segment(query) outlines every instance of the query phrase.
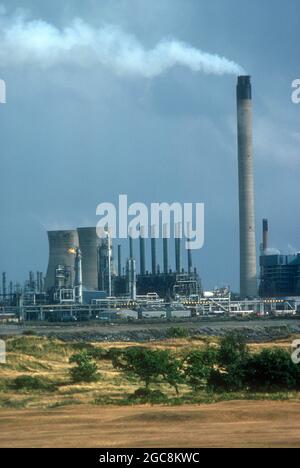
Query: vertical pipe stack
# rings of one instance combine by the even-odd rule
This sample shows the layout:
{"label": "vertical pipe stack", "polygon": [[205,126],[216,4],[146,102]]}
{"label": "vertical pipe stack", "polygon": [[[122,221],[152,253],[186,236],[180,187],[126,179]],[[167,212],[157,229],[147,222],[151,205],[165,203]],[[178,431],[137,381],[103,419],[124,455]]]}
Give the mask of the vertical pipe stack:
{"label": "vertical pipe stack", "polygon": [[2,293],[4,298],[4,300],[7,295],[7,276],[6,272],[3,272],[2,275]]}
{"label": "vertical pipe stack", "polygon": [[176,273],[179,274],[181,273],[181,223],[176,223],[175,228],[175,257],[176,269]]}
{"label": "vertical pipe stack", "polygon": [[76,250],[75,263],[75,284],[74,282],[75,288],[75,301],[78,305],[83,303],[83,286],[82,265],[82,256],[81,251],[78,247]]}
{"label": "vertical pipe stack", "polygon": [[151,248],[152,266],[152,275],[156,275],[157,273],[157,264],[156,245],[156,232],[154,224],[151,228]]}
{"label": "vertical pipe stack", "polygon": [[268,248],[269,240],[269,228],[268,221],[269,220],[265,219],[263,221],[263,253],[266,254]]}
{"label": "vertical pipe stack", "polygon": [[128,261],[127,262],[127,274],[128,292],[132,301],[136,301],[136,262],[134,258],[133,245],[132,230],[129,234],[130,250],[130,257]]}
{"label": "vertical pipe stack", "polygon": [[255,226],[254,195],[253,151],[252,120],[252,97],[251,80],[250,76],[238,76],[237,95],[237,111],[238,133],[238,153],[239,175],[239,207],[240,229],[240,294],[242,298],[253,297],[257,297],[257,270],[256,249]]}
{"label": "vertical pipe stack", "polygon": [[168,249],[168,236],[169,238],[168,225],[166,224],[164,224],[163,229],[163,257],[164,273],[166,276],[169,272],[169,268]]}
{"label": "vertical pipe stack", "polygon": [[121,249],[121,245],[118,245],[118,276],[121,277],[122,275],[122,266]]}
{"label": "vertical pipe stack", "polygon": [[[190,247],[190,245],[187,250],[188,262],[188,273],[191,274],[192,274],[193,267],[192,256],[192,251]],[[191,233],[190,222],[188,225],[188,243],[190,242],[191,238]]]}
{"label": "vertical pipe stack", "polygon": [[140,273],[143,277],[146,273],[146,269],[145,250],[145,231],[144,227],[141,227],[140,230]]}

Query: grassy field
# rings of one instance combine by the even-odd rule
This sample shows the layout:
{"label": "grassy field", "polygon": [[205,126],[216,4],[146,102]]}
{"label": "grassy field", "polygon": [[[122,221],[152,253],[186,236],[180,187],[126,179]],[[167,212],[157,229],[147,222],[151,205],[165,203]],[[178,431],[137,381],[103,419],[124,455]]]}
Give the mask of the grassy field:
{"label": "grassy field", "polygon": [[[0,366],[0,447],[142,447],[146,448],[177,447],[300,447],[300,392],[262,393],[210,393],[203,391],[194,394],[187,385],[180,385],[180,395],[176,395],[175,390],[164,384],[156,385],[168,398],[161,405],[142,404],[131,397],[142,383],[115,370],[110,360],[100,359],[97,363],[101,377],[98,382],[75,384],[71,382],[69,358],[81,348],[83,344],[62,342],[58,340],[33,336],[21,336],[7,339],[7,363]],[[208,343],[218,345],[218,339],[173,339],[161,342],[153,342],[143,345],[153,349],[169,349],[179,356],[191,349],[201,347]],[[43,385],[37,389],[16,388],[15,379],[21,376],[37,377]],[[290,348],[292,339],[269,344],[254,344],[249,347],[253,352],[265,347],[275,347]],[[130,346],[137,346],[137,343],[102,343],[92,345],[107,351],[113,348],[123,349]]]}
{"label": "grassy field", "polygon": [[178,407],[147,406],[97,407],[93,405],[71,406],[54,409],[25,409],[21,410],[5,409],[0,410],[0,447],[27,447],[42,448],[46,447],[81,448],[124,448],[180,448],[225,447],[300,448],[300,403],[288,402],[264,402],[234,401],[215,404],[197,406],[185,405]]}
{"label": "grassy field", "polygon": [[[7,364],[0,366],[0,408],[16,409],[23,408],[57,408],[72,405],[88,404],[93,405],[133,405],[133,400],[129,397],[142,385],[136,378],[126,376],[114,369],[110,360],[102,360],[97,362],[101,377],[98,382],[73,384],[69,375],[70,366],[69,361],[70,356],[78,351],[78,343],[66,343],[53,339],[31,336],[24,336],[7,339]],[[245,392],[216,394],[204,392],[193,393],[187,385],[180,385],[180,393],[178,397],[174,389],[162,383],[158,388],[169,397],[165,405],[201,404],[237,400],[290,400],[295,402],[300,401],[300,392],[260,393],[252,393]],[[170,349],[179,355],[184,353],[190,349],[203,346],[207,341],[216,345],[217,339],[210,338],[196,339],[176,339],[159,342],[153,342],[143,345],[155,349]],[[37,376],[43,380],[43,387],[35,390],[15,389],[14,382],[17,376]],[[273,346],[289,348],[292,340],[286,341],[282,340],[271,344],[255,344],[251,345],[252,350]],[[106,350],[113,348],[123,348],[137,345],[137,343],[106,343],[92,345]]]}

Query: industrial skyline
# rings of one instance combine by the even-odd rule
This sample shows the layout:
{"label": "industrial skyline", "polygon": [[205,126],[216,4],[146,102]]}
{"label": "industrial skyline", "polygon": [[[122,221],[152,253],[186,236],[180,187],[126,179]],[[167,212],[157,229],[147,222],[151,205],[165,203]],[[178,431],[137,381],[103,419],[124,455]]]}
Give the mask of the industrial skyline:
{"label": "industrial skyline", "polygon": [[[9,66],[0,68],[1,76],[7,83],[8,103],[0,109],[2,130],[1,197],[4,201],[0,248],[1,268],[9,277],[21,282],[27,275],[28,267],[44,272],[47,264],[47,240],[44,232],[51,229],[93,225],[95,206],[103,199],[113,201],[116,193],[127,193],[132,200],[139,199],[146,203],[163,200],[191,201],[201,199],[207,206],[206,241],[204,248],[193,255],[193,261],[208,289],[216,285],[231,284],[234,291],[239,288],[236,117],[234,95],[235,77],[203,75],[178,67],[155,79],[124,79],[100,67],[89,72],[62,65],[46,70],[24,64],[18,73]],[[288,53],[297,41],[298,25],[290,10],[284,9],[279,1],[273,2],[273,22],[265,21],[269,9],[257,1],[245,6],[231,0],[217,6],[213,3],[192,1],[187,5],[176,0],[149,7],[146,2],[124,2],[124,6],[111,9],[88,2],[76,8],[76,15],[97,27],[100,20],[114,23],[135,35],[145,48],[153,48],[163,37],[172,36],[201,48],[233,59],[251,74],[254,87],[254,163],[256,194],[256,238],[261,239],[260,226],[262,218],[268,217],[271,223],[270,246],[288,253],[300,250],[298,238],[299,221],[296,215],[299,171],[299,106],[293,105],[290,98],[291,84],[298,74],[293,57]],[[43,18],[59,27],[68,24],[75,14],[70,2],[65,9],[55,0],[52,7],[29,1],[27,5],[33,18]],[[22,3],[12,0],[4,3],[10,15]],[[279,41],[278,31],[285,23],[285,42]],[[235,19],[245,15],[249,21],[243,25]],[[250,32],[255,21],[256,37]],[[212,34],[212,26],[221,32],[217,35]],[[168,254],[174,262],[173,247]],[[160,259],[162,246],[158,247]]]}

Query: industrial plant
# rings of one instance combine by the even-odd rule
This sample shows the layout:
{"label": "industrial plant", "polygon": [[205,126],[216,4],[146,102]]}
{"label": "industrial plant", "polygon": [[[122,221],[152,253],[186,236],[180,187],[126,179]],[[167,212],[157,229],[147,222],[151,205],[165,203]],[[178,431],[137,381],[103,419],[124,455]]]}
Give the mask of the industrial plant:
{"label": "industrial plant", "polygon": [[[0,299],[2,316],[16,316],[20,320],[77,321],[93,319],[112,321],[118,319],[136,320],[141,319],[179,319],[209,316],[242,316],[254,314],[258,316],[279,315],[293,315],[298,312],[300,292],[300,252],[293,255],[273,254],[268,241],[269,227],[268,220],[263,220],[263,232],[260,256],[260,275],[258,270],[255,218],[252,119],[252,92],[250,76],[239,76],[237,87],[237,124],[238,146],[240,250],[240,295],[234,295],[228,286],[205,293],[199,274],[193,265],[192,250],[183,248],[182,239],[175,235],[174,242],[166,236],[167,226],[163,226],[163,237],[161,241],[157,237],[153,226],[149,242],[144,236],[145,226],[140,226],[140,239],[134,240],[130,234],[126,251],[120,244],[115,245],[108,225],[102,237],[98,236],[96,227],[82,227],[72,230],[48,231],[49,251],[49,262],[46,274],[30,272],[28,280],[23,286],[8,281],[6,272],[2,274],[2,287]],[[174,249],[174,266],[170,261],[170,249]],[[152,258],[146,257],[148,242]],[[181,229],[177,222],[173,231]],[[161,248],[162,258],[157,255]]]}

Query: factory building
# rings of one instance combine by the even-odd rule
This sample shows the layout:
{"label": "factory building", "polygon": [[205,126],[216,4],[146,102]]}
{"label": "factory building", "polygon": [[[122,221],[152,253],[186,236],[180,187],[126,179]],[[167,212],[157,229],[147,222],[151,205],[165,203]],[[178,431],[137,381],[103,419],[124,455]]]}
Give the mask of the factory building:
{"label": "factory building", "polygon": [[269,249],[269,223],[267,219],[263,219],[263,242],[261,247],[260,266],[261,275],[260,276],[260,285],[259,292],[261,297],[265,298],[296,297],[300,297],[300,253],[295,253],[294,255],[272,254],[272,249]]}
{"label": "factory building", "polygon": [[[145,255],[146,245],[146,241],[143,228],[141,228],[139,241],[140,251],[140,265],[139,274],[135,274],[136,266],[134,258],[133,240],[130,237],[130,251],[129,260],[127,261],[126,274],[122,274],[121,251],[121,246],[118,247],[118,276],[113,278],[113,288],[115,296],[123,296],[127,294],[132,298],[135,292],[137,296],[144,296],[150,293],[157,293],[159,297],[164,298],[179,296],[183,296],[188,297],[192,295],[201,295],[202,291],[201,281],[196,270],[192,271],[192,251],[187,249],[188,272],[181,268],[181,238],[175,238],[175,270],[169,269],[169,239],[163,237],[163,273],[157,261],[157,247],[158,239],[156,238],[154,228],[151,229],[152,235],[150,240],[151,248],[151,273],[146,268],[146,260]],[[134,285],[136,283],[136,291],[133,291]],[[166,232],[164,226],[164,233]]]}
{"label": "factory building", "polygon": [[260,257],[261,278],[260,289],[260,293],[261,297],[291,297],[296,296],[300,297],[300,253],[293,255],[264,255]]}

